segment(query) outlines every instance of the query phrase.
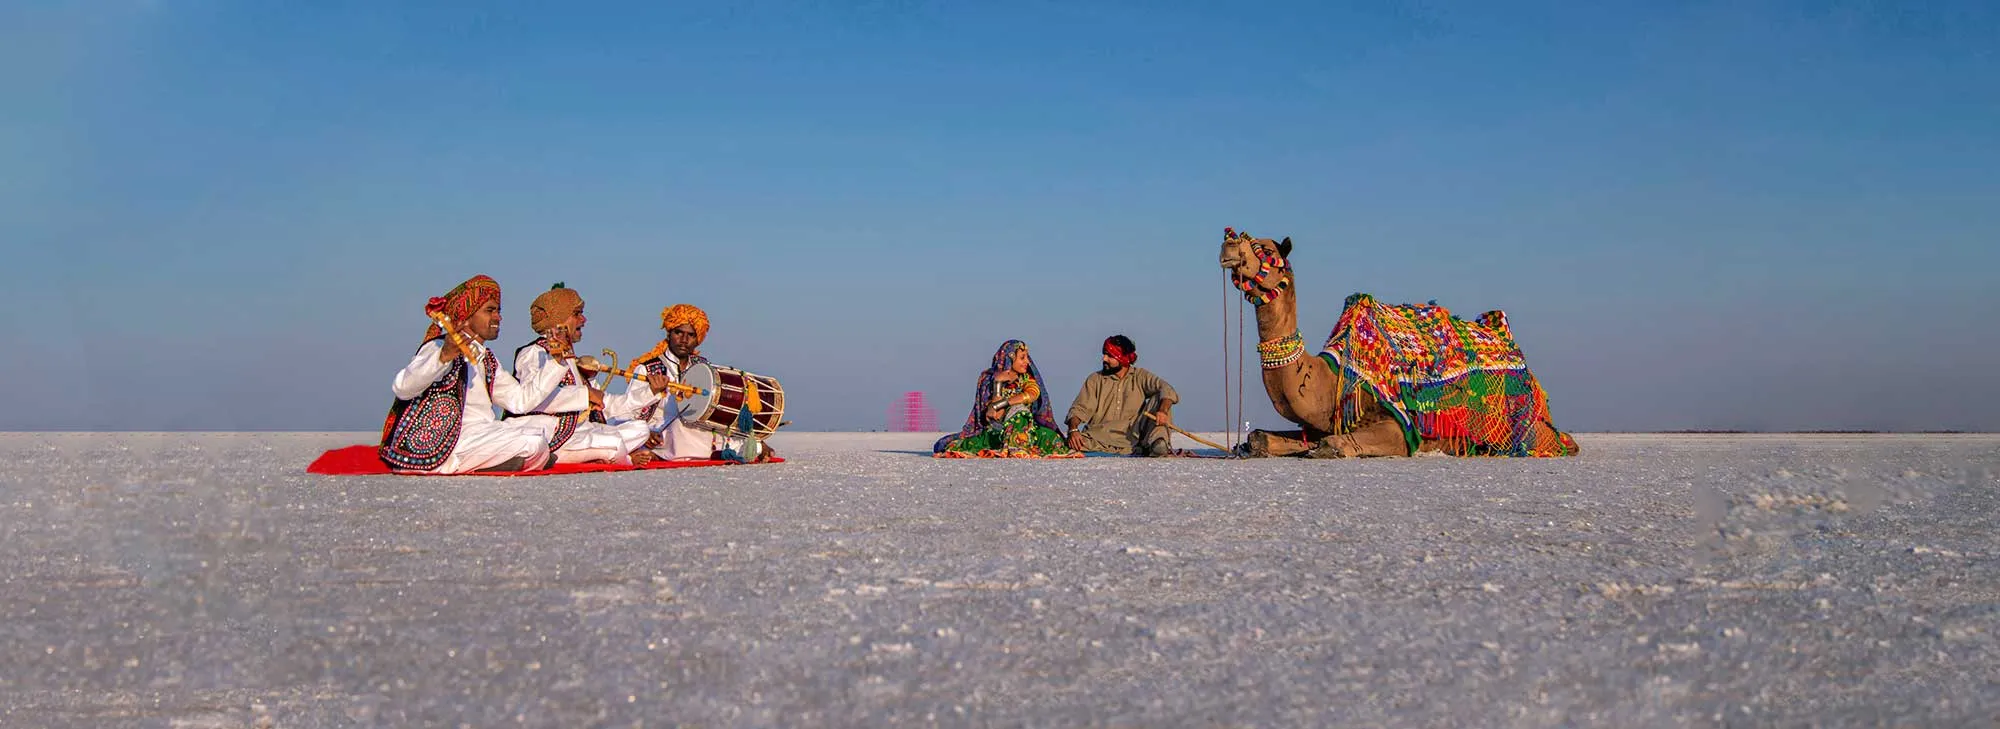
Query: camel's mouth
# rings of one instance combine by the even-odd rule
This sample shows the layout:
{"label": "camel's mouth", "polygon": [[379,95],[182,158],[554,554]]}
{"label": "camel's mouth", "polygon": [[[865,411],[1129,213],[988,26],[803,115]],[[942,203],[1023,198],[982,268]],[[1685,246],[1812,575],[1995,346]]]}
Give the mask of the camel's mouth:
{"label": "camel's mouth", "polygon": [[1219,253],[1219,262],[1222,268],[1230,272],[1233,285],[1244,292],[1246,299],[1260,306],[1274,301],[1290,288],[1290,274],[1288,262],[1274,252],[1259,248],[1244,250],[1241,246]]}

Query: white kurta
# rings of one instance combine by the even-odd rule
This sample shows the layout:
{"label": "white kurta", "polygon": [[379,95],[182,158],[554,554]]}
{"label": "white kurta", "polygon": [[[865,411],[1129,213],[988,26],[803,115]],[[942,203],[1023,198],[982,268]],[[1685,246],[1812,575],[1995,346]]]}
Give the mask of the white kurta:
{"label": "white kurta", "polygon": [[[572,412],[588,408],[588,395],[583,385],[560,386],[566,373],[579,383],[587,382],[573,361],[559,362],[543,346],[531,345],[521,349],[517,355],[515,374],[525,383],[549,383],[543,391],[524,385],[534,403],[530,410],[534,414],[509,418],[509,422],[519,421],[541,425],[553,436],[559,419],[550,413]],[[603,461],[624,465],[630,463],[630,453],[642,447],[651,433],[643,423],[613,424],[597,423],[584,419],[578,422],[571,436],[556,452],[558,463],[579,463]],[[583,407],[571,408],[562,391],[571,389],[584,392]]]}
{"label": "white kurta", "polygon": [[[707,460],[715,451],[727,448],[742,451],[743,437],[726,437],[721,434],[695,428],[680,419],[678,413],[679,401],[670,394],[655,394],[644,378],[636,373],[623,394],[606,397],[606,416],[612,422],[644,422],[649,430],[660,435],[662,442],[652,450],[661,458],[671,460]],[[650,368],[662,372],[670,381],[680,382],[680,361],[670,352],[666,352]],[[639,417],[644,408],[657,402],[659,405],[649,417],[641,421]]]}
{"label": "white kurta", "polygon": [[[438,468],[427,472],[445,474],[470,472],[498,465],[516,457],[525,459],[524,470],[537,470],[547,465],[549,430],[536,424],[500,420],[493,409],[497,406],[515,412],[525,411],[532,403],[527,396],[527,390],[504,368],[496,367],[490,399],[482,362],[495,355],[481,343],[473,343],[481,362],[470,363],[459,438],[450,455]],[[437,353],[448,343],[441,337],[420,347],[409,364],[397,373],[392,384],[393,395],[401,401],[417,397],[453,367],[466,367],[463,358],[440,363]],[[571,396],[587,404],[587,395],[579,388]]]}

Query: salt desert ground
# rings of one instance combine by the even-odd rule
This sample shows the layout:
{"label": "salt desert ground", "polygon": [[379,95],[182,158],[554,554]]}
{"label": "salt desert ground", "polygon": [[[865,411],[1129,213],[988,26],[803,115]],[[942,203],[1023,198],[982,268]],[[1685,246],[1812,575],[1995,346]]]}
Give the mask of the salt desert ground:
{"label": "salt desert ground", "polygon": [[372,439],[350,434],[0,434],[0,726],[777,726],[1016,725],[1053,726],[1839,726],[1987,724],[2000,712],[2000,436],[1591,435],[1577,459],[952,461],[928,458],[928,435],[784,433],[774,440],[788,464],[527,478],[320,477],[302,470],[322,450]]}

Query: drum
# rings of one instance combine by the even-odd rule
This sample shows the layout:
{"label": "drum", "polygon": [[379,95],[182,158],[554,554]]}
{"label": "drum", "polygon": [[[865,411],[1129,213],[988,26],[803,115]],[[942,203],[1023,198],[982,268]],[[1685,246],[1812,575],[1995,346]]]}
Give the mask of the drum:
{"label": "drum", "polygon": [[759,438],[767,437],[776,431],[784,421],[784,395],[782,387],[775,379],[708,362],[696,362],[681,378],[682,383],[701,389],[704,393],[678,399],[680,418],[691,427],[726,435],[734,431],[739,437],[743,433],[735,428],[740,413],[746,404],[747,382],[754,382],[758,393],[759,407],[752,417],[754,435]]}

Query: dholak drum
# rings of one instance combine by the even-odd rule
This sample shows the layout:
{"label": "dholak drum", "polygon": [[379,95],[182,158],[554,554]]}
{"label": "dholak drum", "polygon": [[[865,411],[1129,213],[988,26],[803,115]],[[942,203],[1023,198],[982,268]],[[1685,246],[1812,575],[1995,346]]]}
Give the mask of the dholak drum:
{"label": "dholak drum", "polygon": [[784,395],[782,387],[776,380],[769,377],[706,362],[696,362],[681,379],[682,383],[701,389],[705,393],[681,398],[678,403],[680,418],[690,426],[719,434],[742,433],[734,427],[747,402],[747,382],[755,382],[760,406],[752,417],[754,435],[761,439],[774,433],[784,420]]}

